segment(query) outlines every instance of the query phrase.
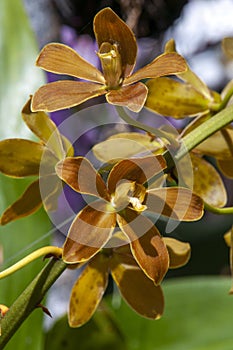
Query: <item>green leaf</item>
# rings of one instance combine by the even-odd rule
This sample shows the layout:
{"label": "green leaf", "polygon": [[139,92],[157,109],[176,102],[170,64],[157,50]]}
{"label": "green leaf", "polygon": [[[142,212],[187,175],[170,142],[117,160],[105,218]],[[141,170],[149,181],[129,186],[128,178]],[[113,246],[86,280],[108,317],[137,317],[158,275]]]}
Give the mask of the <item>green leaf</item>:
{"label": "green leaf", "polygon": [[[0,121],[1,125],[0,138],[17,137],[27,138],[31,133],[21,118],[21,110],[30,95],[39,86],[43,83],[42,74],[38,68],[34,65],[38,51],[34,35],[31,29],[21,1],[19,0],[10,1],[6,0],[0,0],[0,69],[1,73],[0,86]],[[0,228],[0,244],[3,248],[3,252],[4,262],[1,266],[1,270],[9,266],[23,257],[34,249],[48,244],[49,238],[45,235],[48,231],[50,227],[47,217],[41,209],[40,211],[28,218],[25,218]],[[35,350],[43,350],[43,344],[42,325],[43,317],[43,313],[39,308],[28,319],[14,336],[4,349],[9,350],[24,350],[28,348]],[[0,281],[0,303],[10,306],[19,295],[45,264],[41,261],[36,261],[15,274],[5,279]],[[0,210],[1,213],[21,195],[31,180],[13,179],[0,175],[0,189],[1,193]]]}
{"label": "green leaf", "polygon": [[132,350],[152,350],[156,349],[163,350],[231,350],[233,342],[232,338],[233,306],[233,298],[227,294],[231,283],[230,278],[218,277],[208,277],[196,277],[171,280],[166,281],[162,286],[165,294],[165,312],[163,317],[157,321],[150,321],[142,318],[137,315],[123,302],[117,307],[113,308],[116,321],[127,342],[127,349]]}
{"label": "green leaf", "polygon": [[33,93],[43,82],[43,76],[41,71],[35,67],[35,62],[38,52],[37,45],[22,4],[20,0],[8,1],[10,0],[0,0],[0,70],[1,74],[0,85],[0,124],[5,127],[1,127],[0,137],[23,137],[29,133],[21,118],[20,113],[23,106],[28,99],[29,95]]}
{"label": "green leaf", "polygon": [[88,350],[92,349],[99,350],[127,350],[125,342],[117,324],[105,310],[101,308],[86,325],[80,328],[70,328],[67,320],[67,316],[65,316],[56,322],[52,329],[47,333],[44,350],[71,350],[75,349]]}

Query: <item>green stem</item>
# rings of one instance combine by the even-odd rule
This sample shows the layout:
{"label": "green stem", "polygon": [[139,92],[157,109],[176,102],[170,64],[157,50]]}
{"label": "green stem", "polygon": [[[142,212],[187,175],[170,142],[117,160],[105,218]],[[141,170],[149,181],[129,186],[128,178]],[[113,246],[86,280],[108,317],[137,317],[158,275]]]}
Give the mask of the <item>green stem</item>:
{"label": "green stem", "polygon": [[225,207],[221,208],[215,207],[209,204],[205,203],[205,209],[213,213],[221,215],[228,214],[233,214],[233,207]]}
{"label": "green stem", "polygon": [[38,249],[27,256],[8,268],[0,272],[0,279],[2,279],[19,270],[25,266],[38,258],[42,256],[45,256],[50,254],[55,257],[60,258],[62,254],[62,248],[57,247],[53,246],[48,246]]}
{"label": "green stem", "polygon": [[121,119],[123,120],[130,125],[131,125],[139,129],[147,132],[154,135],[159,138],[164,138],[169,141],[170,144],[175,148],[176,148],[180,145],[179,144],[174,135],[171,135],[171,134],[157,128],[152,127],[144,124],[134,119],[126,113],[123,107],[119,106],[115,106],[116,109]]}
{"label": "green stem", "polygon": [[2,320],[1,326],[2,332],[0,339],[0,349],[2,350],[20,326],[23,322],[36,307],[40,304],[46,293],[53,284],[66,268],[67,265],[61,260],[53,258],[29,285],[17,299],[10,308]]}
{"label": "green stem", "polygon": [[210,136],[227,125],[233,121],[233,105],[231,105],[215,115],[193,130],[188,134],[182,138],[182,142],[181,146],[177,152],[175,156],[176,161],[182,158],[190,151]]}

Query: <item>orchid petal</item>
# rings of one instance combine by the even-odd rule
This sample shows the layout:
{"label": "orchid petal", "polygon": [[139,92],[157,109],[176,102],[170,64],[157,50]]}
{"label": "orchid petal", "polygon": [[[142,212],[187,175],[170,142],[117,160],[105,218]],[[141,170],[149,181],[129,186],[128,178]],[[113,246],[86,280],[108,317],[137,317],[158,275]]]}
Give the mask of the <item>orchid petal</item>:
{"label": "orchid petal", "polygon": [[233,156],[233,128],[231,127],[227,127],[219,131],[212,135],[200,144],[195,148],[195,152],[211,156],[221,160],[231,160],[232,162]]}
{"label": "orchid petal", "polygon": [[102,86],[98,84],[93,83],[64,80],[50,83],[43,86],[38,89],[33,96],[31,108],[33,112],[40,111],[50,112],[64,109],[76,106],[92,98],[105,94],[106,92]]}
{"label": "orchid petal", "polygon": [[118,45],[119,52],[121,57],[122,69],[123,77],[127,76],[131,73],[136,61],[137,49],[136,39],[131,29],[127,26],[125,22],[120,19],[110,8],[105,8],[97,13],[94,19],[94,31],[97,42],[99,47],[105,42]]}
{"label": "orchid petal", "polygon": [[104,83],[104,78],[101,72],[91,64],[81,57],[76,51],[69,47],[63,44],[57,43],[50,43],[45,46],[41,51],[37,59],[36,64],[38,67],[42,68],[47,71],[59,74],[63,74],[68,75],[87,80],[99,83]]}
{"label": "orchid petal", "polygon": [[[193,186],[193,192],[202,198],[206,203],[218,207],[222,207],[226,205],[227,199],[227,195],[226,191],[225,186],[219,174],[215,168],[208,162],[204,159],[194,155],[191,156],[193,168],[194,181]],[[182,175],[187,185],[190,186],[189,181],[190,180],[188,176],[185,176],[185,171]],[[229,160],[225,162],[229,162],[227,163],[230,164]]]}
{"label": "orchid petal", "polygon": [[162,77],[164,78],[150,79],[146,84],[149,90],[147,100],[145,106],[150,109],[162,115],[171,116],[174,118],[184,118],[187,116],[191,117],[208,110],[210,104],[210,100],[208,99],[190,85],[189,84],[185,84],[170,78]]}
{"label": "orchid petal", "polygon": [[147,96],[148,90],[145,84],[141,83],[139,83],[132,85],[128,86],[124,86],[121,88],[117,90],[112,90],[108,93],[106,94],[106,98],[109,103],[115,105],[125,106],[126,107],[134,112],[139,112],[143,107],[145,103]]}
{"label": "orchid petal", "polygon": [[34,113],[32,112],[30,107],[31,103],[31,99],[25,104],[22,110],[22,116],[25,122],[31,131],[49,148],[54,152],[56,156],[60,159],[64,156],[64,151],[61,136],[55,124],[49,117],[46,113],[42,112],[38,112]]}
{"label": "orchid petal", "polygon": [[166,246],[168,250],[170,264],[169,262],[169,268],[178,268],[185,265],[189,260],[190,259],[191,251],[190,243],[182,242],[173,238],[168,237],[164,237],[163,239]]}
{"label": "orchid petal", "polygon": [[157,78],[161,76],[169,75],[184,72],[187,68],[186,62],[183,57],[176,53],[166,53],[157,57],[150,63],[137,71],[130,76],[124,79],[123,85],[128,85],[139,81],[143,79],[150,78]]}
{"label": "orchid petal", "polygon": [[25,191],[20,198],[7,208],[3,213],[0,220],[0,224],[3,225],[15,220],[29,215],[33,213],[38,210],[41,206],[42,205],[42,201],[40,193],[39,181],[38,180],[29,185],[28,187]]}
{"label": "orchid petal", "polygon": [[118,287],[120,291],[122,296],[132,309],[142,316],[152,319],[159,319],[163,313],[164,307],[164,299],[161,287],[156,285],[145,275],[141,269],[137,267],[132,265],[128,265],[128,259],[125,259],[124,255],[120,255],[114,254],[111,268],[111,272],[112,276]]}
{"label": "orchid petal", "polygon": [[106,140],[102,142],[96,144],[92,149],[94,154],[97,159],[105,163],[114,163],[125,158],[129,158],[133,156],[139,156],[140,153],[145,154],[149,153],[150,154],[155,151],[161,149],[162,146],[160,142],[152,139],[150,135],[136,132],[129,133],[120,133],[113,135]]}
{"label": "orchid petal", "polygon": [[173,219],[181,221],[193,221],[197,220],[201,218],[203,214],[203,202],[200,197],[192,193],[192,191],[186,188],[178,187],[169,187],[165,188],[149,189],[147,192],[148,195],[145,203],[148,210],[157,214],[161,214]]}
{"label": "orchid petal", "polygon": [[39,171],[41,163],[43,157],[43,165],[45,166],[53,164],[57,161],[55,156],[47,149],[42,145],[38,143],[28,140],[22,139],[8,139],[0,141],[0,171],[5,174],[9,176],[16,177],[22,177],[34,175],[39,175]]}
{"label": "orchid petal", "polygon": [[146,275],[157,284],[161,282],[165,275],[168,269],[169,265],[169,258],[168,254],[167,249],[161,237],[159,232],[151,221],[147,218],[142,215],[137,215],[137,213],[130,209],[126,209],[124,216],[117,215],[117,221],[119,226],[122,231],[130,240],[130,244],[132,253],[137,262]]}
{"label": "orchid petal", "polygon": [[70,186],[74,190],[83,194],[87,194],[103,198],[107,200],[109,199],[109,197],[106,186],[103,180],[100,175],[95,169],[88,159],[83,157],[68,157],[56,164],[56,172],[60,179],[61,179]]}
{"label": "orchid petal", "polygon": [[100,251],[109,240],[115,227],[116,222],[116,218],[115,213],[109,211],[106,203],[102,201],[91,202],[91,205],[87,205],[76,217],[72,223],[64,246],[63,253],[63,260],[68,263],[72,264],[73,263],[83,262],[88,260]]}
{"label": "orchid petal", "polygon": [[218,160],[217,163],[219,168],[223,174],[225,176],[229,178],[233,179],[233,158],[230,160]]}
{"label": "orchid petal", "polygon": [[134,181],[139,184],[143,184],[155,175],[161,171],[166,168],[166,164],[165,159],[160,154],[156,156],[150,156],[139,158],[125,159],[119,162],[114,166],[109,174],[108,179],[108,187],[111,194],[115,191],[118,182],[122,180],[128,180],[134,182]]}
{"label": "orchid petal", "polygon": [[85,268],[74,285],[71,292],[68,318],[70,327],[79,327],[86,323],[92,316],[96,310],[102,298],[107,286],[108,282],[108,260],[104,256],[100,254],[93,258],[93,259]]}

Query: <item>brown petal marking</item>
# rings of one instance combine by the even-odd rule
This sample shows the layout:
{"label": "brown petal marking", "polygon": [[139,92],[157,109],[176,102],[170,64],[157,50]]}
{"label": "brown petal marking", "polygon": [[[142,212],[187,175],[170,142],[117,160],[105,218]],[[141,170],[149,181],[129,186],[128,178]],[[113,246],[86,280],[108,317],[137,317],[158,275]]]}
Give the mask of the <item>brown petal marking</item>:
{"label": "brown petal marking", "polygon": [[179,55],[176,53],[167,53],[161,55],[157,57],[150,63],[137,71],[130,76],[126,78],[125,79],[123,83],[124,85],[128,85],[139,81],[146,78],[156,78],[162,76],[174,74],[182,72],[184,72],[187,68],[186,62],[183,57]]}
{"label": "brown petal marking", "polygon": [[0,220],[0,224],[3,225],[15,220],[29,215],[33,213],[38,210],[41,206],[42,205],[42,201],[40,193],[39,180],[37,180],[28,186],[28,187],[25,191],[20,198],[7,208],[2,215]]}
{"label": "brown petal marking", "polygon": [[170,262],[169,264],[169,268],[177,268],[183,266],[189,261],[191,254],[191,248],[189,243],[183,242],[180,241],[173,238],[168,237],[164,237],[163,240],[168,250],[169,258]]}
{"label": "brown petal marking", "polygon": [[141,83],[139,83],[132,85],[128,86],[124,86],[121,88],[117,90],[111,90],[106,96],[107,101],[111,104],[116,105],[124,106],[131,110],[135,112],[139,112],[143,107],[145,103],[147,96],[148,90],[145,84]]}
{"label": "brown petal marking", "polygon": [[128,76],[131,72],[135,64],[137,52],[137,48],[136,39],[133,33],[129,27],[109,8],[105,8],[97,13],[94,19],[94,30],[96,38],[99,48],[103,42],[107,42],[113,44],[118,44],[119,52],[121,56],[122,65],[123,69],[123,77]]}
{"label": "brown petal marking", "polygon": [[164,215],[173,219],[183,221],[193,221],[197,220],[201,218],[203,214],[203,202],[200,197],[194,194],[188,189],[179,187],[172,187],[168,188],[162,188],[152,189],[148,190],[148,194],[147,199],[145,203],[147,206],[148,210],[158,214]]}
{"label": "brown petal marking", "polygon": [[76,106],[92,98],[102,95],[106,93],[103,86],[95,83],[82,82],[74,81],[64,81],[66,80],[49,83],[43,86],[38,89],[33,96],[31,108],[33,112],[40,111],[50,112],[64,109]]}
{"label": "brown petal marking", "polygon": [[147,276],[157,284],[161,282],[165,275],[168,269],[169,265],[169,258],[168,254],[167,249],[161,237],[159,232],[154,225],[149,219],[142,215],[137,215],[132,209],[126,209],[124,215],[124,217],[117,214],[117,221],[120,228],[130,240],[131,250],[137,262]]}
{"label": "brown petal marking", "polygon": [[50,43],[44,47],[37,58],[36,65],[45,70],[51,72],[59,74],[64,74],[91,81],[100,83],[104,83],[104,78],[101,72],[96,68],[79,55],[76,51],[69,47],[63,44],[57,43]]}
{"label": "brown petal marking", "polygon": [[96,310],[102,298],[107,286],[108,282],[108,262],[106,258],[101,255],[97,255],[87,266],[77,280],[72,289],[70,298],[69,313],[68,315],[69,319],[69,325],[72,327],[79,327],[86,323],[92,316]]}
{"label": "brown petal marking", "polygon": [[132,309],[142,316],[152,319],[159,319],[163,313],[164,307],[164,299],[161,287],[154,284],[143,272],[140,268],[132,266],[125,264],[124,258],[121,256],[116,260],[112,267],[111,271],[113,278],[117,285],[120,291],[122,296]]}
{"label": "brown petal marking", "polygon": [[88,194],[103,198],[109,201],[109,195],[105,184],[99,173],[95,169],[88,159],[81,157],[68,157],[56,164],[56,172],[59,177],[72,188],[76,191],[84,194]]}
{"label": "brown petal marking", "polygon": [[110,193],[114,192],[119,181],[125,179],[125,180],[134,181],[139,184],[143,184],[156,174],[166,168],[166,163],[164,158],[160,155],[156,156],[150,156],[139,158],[125,159],[117,163],[112,169],[108,177],[108,186]]}
{"label": "brown petal marking", "polygon": [[110,212],[105,202],[101,201],[91,202],[91,205],[88,205],[77,215],[72,224],[69,231],[68,236],[64,245],[63,256],[64,261],[68,263],[74,263],[83,262],[88,260],[96,254],[107,243],[110,238],[115,227],[116,222],[116,218],[115,213]]}

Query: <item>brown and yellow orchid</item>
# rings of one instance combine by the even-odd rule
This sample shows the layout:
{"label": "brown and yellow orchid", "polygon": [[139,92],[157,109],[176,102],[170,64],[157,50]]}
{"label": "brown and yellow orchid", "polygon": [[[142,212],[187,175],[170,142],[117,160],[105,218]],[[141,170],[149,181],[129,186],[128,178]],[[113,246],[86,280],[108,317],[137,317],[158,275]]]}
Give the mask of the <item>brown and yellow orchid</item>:
{"label": "brown and yellow orchid", "polygon": [[166,75],[180,73],[186,70],[186,64],[183,58],[175,52],[160,55],[147,65],[132,74],[136,59],[137,53],[137,45],[135,37],[130,28],[109,8],[105,8],[95,15],[93,27],[95,35],[99,48],[97,54],[101,63],[103,73],[84,59],[72,49],[65,45],[57,43],[50,43],[43,48],[37,60],[36,65],[47,71],[59,74],[65,74],[77,78],[86,80],[89,82],[64,80],[51,83],[45,85],[40,88],[35,93],[32,100],[32,110],[35,111],[41,110],[50,112],[76,106],[89,99],[102,95],[106,95],[106,98],[109,103],[115,105],[125,106],[131,110],[137,112],[143,107],[147,97],[148,89],[140,80],[148,78],[154,78]]}
{"label": "brown and yellow orchid", "polygon": [[[116,240],[118,240],[118,247],[102,249],[99,253],[92,258],[84,268],[81,274],[73,286],[70,298],[69,315],[69,323],[71,327],[78,327],[83,325],[91,318],[98,306],[103,296],[108,284],[108,278],[110,273],[118,287],[122,296],[132,309],[142,316],[152,319],[158,319],[162,315],[164,307],[164,298],[161,286],[153,284],[153,281],[146,276],[136,262],[130,250],[129,244],[126,244],[125,239],[122,233],[116,232],[113,237],[114,243],[109,245],[116,245]],[[190,255],[190,245],[172,238],[164,238],[164,242],[167,248],[169,255],[169,268],[177,268],[184,265],[188,262]]]}
{"label": "brown and yellow orchid", "polygon": [[[230,164],[230,149],[227,150],[227,145],[219,135],[213,135],[199,146],[187,156],[179,161],[176,161],[182,180],[192,191],[203,199],[207,204],[218,207],[222,207],[226,204],[227,196],[224,184],[218,172],[213,165],[203,158],[201,154],[201,149],[207,155],[214,155],[218,154],[217,157],[224,157],[224,159],[228,159]],[[116,162],[118,158],[136,157],[139,153],[150,154],[161,154],[166,151],[166,145],[163,141],[145,133],[132,132],[130,133],[121,133],[115,134],[103,141],[95,145],[92,150],[96,158],[103,162],[108,163],[109,161]],[[217,149],[215,150],[213,141],[218,145]],[[218,136],[218,140],[217,142],[216,136]],[[161,177],[161,184],[163,180]],[[207,150],[207,145],[209,146]]]}
{"label": "brown and yellow orchid", "polygon": [[66,183],[77,192],[97,197],[97,200],[91,202],[80,211],[72,223],[64,246],[63,255],[64,261],[69,264],[85,262],[97,254],[109,241],[117,224],[127,239],[134,257],[141,268],[150,279],[159,284],[167,271],[169,264],[168,252],[159,232],[152,221],[142,214],[146,209],[158,215],[163,215],[176,220],[191,221],[198,220],[203,215],[203,207],[202,200],[188,189],[175,187],[165,188],[151,188],[147,185],[149,180],[166,168],[166,162],[161,155],[155,156],[146,156],[148,157],[121,160],[113,166],[108,176],[106,185],[101,176],[87,159],[83,157],[68,157],[57,164],[56,169],[57,175]]}
{"label": "brown and yellow orchid", "polygon": [[[29,128],[40,140],[39,142],[23,139],[7,139],[0,141],[0,172],[10,177],[21,178],[34,176],[41,177],[31,183],[19,199],[7,208],[1,216],[1,225],[4,225],[14,220],[31,214],[38,210],[43,203],[46,210],[52,210],[56,205],[56,201],[61,189],[61,182],[55,172],[55,164],[67,155],[73,156],[73,148],[69,141],[64,136],[60,134],[56,126],[50,118],[43,112],[33,113],[30,108],[31,98],[22,109],[22,116],[26,124]],[[46,192],[42,201],[40,186],[42,182],[46,183],[47,194]]]}

